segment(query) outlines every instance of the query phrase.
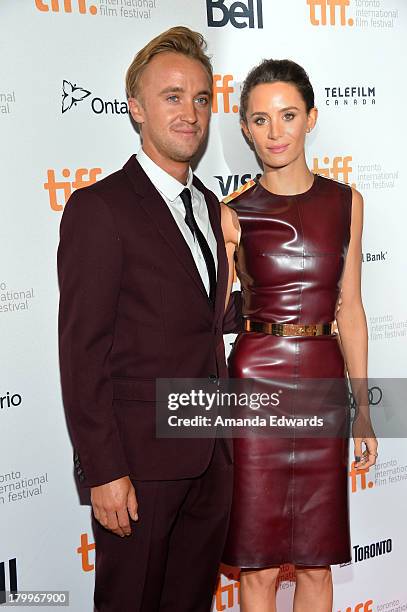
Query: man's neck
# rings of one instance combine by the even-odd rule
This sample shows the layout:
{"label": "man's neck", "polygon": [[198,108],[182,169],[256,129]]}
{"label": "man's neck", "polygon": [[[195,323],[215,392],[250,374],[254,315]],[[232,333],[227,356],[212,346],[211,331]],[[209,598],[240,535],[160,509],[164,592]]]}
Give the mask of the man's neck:
{"label": "man's neck", "polygon": [[184,185],[186,185],[189,173],[189,162],[179,162],[175,161],[163,156],[157,151],[148,146],[143,144],[142,148],[145,154],[156,164],[162,169],[178,181]]}

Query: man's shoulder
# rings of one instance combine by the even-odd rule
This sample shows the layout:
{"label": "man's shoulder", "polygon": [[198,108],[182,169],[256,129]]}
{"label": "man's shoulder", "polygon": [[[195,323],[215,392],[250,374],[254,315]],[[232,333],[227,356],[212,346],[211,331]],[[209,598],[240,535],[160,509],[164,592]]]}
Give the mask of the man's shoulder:
{"label": "man's shoulder", "polygon": [[194,174],[193,177],[193,184],[196,188],[207,196],[219,203],[219,202],[218,198],[214,192],[210,189]]}

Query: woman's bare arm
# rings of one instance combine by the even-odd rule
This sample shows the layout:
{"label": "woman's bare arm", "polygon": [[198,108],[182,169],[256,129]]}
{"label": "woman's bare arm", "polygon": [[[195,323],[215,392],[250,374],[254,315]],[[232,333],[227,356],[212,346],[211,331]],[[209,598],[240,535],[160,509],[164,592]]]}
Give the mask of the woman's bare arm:
{"label": "woman's bare arm", "polygon": [[[343,353],[358,411],[354,424],[355,457],[361,457],[362,459],[356,462],[357,467],[368,467],[376,463],[377,443],[370,421],[368,397],[367,368],[368,333],[365,312],[363,306],[361,292],[361,269],[362,255],[361,246],[363,223],[363,199],[360,193],[352,188],[352,202],[351,235],[341,286],[341,304],[336,316]],[[363,442],[366,446],[368,455],[363,460],[362,448]]]}
{"label": "woman's bare arm", "polygon": [[228,279],[227,292],[225,302],[225,311],[228,303],[235,274],[234,259],[234,254],[239,242],[240,232],[240,226],[238,217],[235,211],[225,204],[221,202],[221,222],[225,245],[228,262]]}

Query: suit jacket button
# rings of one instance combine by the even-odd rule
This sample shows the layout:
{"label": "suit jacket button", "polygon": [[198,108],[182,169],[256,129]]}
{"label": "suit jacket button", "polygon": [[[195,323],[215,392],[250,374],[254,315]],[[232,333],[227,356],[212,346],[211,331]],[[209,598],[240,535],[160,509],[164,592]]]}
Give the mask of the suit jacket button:
{"label": "suit jacket button", "polygon": [[217,383],[218,379],[218,377],[216,375],[212,374],[209,375],[209,380],[213,383]]}

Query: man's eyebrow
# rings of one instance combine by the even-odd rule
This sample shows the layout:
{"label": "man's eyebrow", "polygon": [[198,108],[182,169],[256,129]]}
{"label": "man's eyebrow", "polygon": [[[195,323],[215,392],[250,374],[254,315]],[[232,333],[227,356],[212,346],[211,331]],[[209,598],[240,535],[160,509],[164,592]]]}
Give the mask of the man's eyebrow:
{"label": "man's eyebrow", "polygon": [[[182,87],[176,86],[170,87],[172,86],[169,86],[160,91],[160,96],[161,94],[174,93],[184,93],[185,91]],[[196,95],[196,96],[205,95],[211,96],[211,91],[208,89],[200,91]]]}
{"label": "man's eyebrow", "polygon": [[176,86],[169,86],[160,91],[160,94],[171,93],[175,92],[176,93],[180,92],[184,92],[184,90],[182,87]]}

